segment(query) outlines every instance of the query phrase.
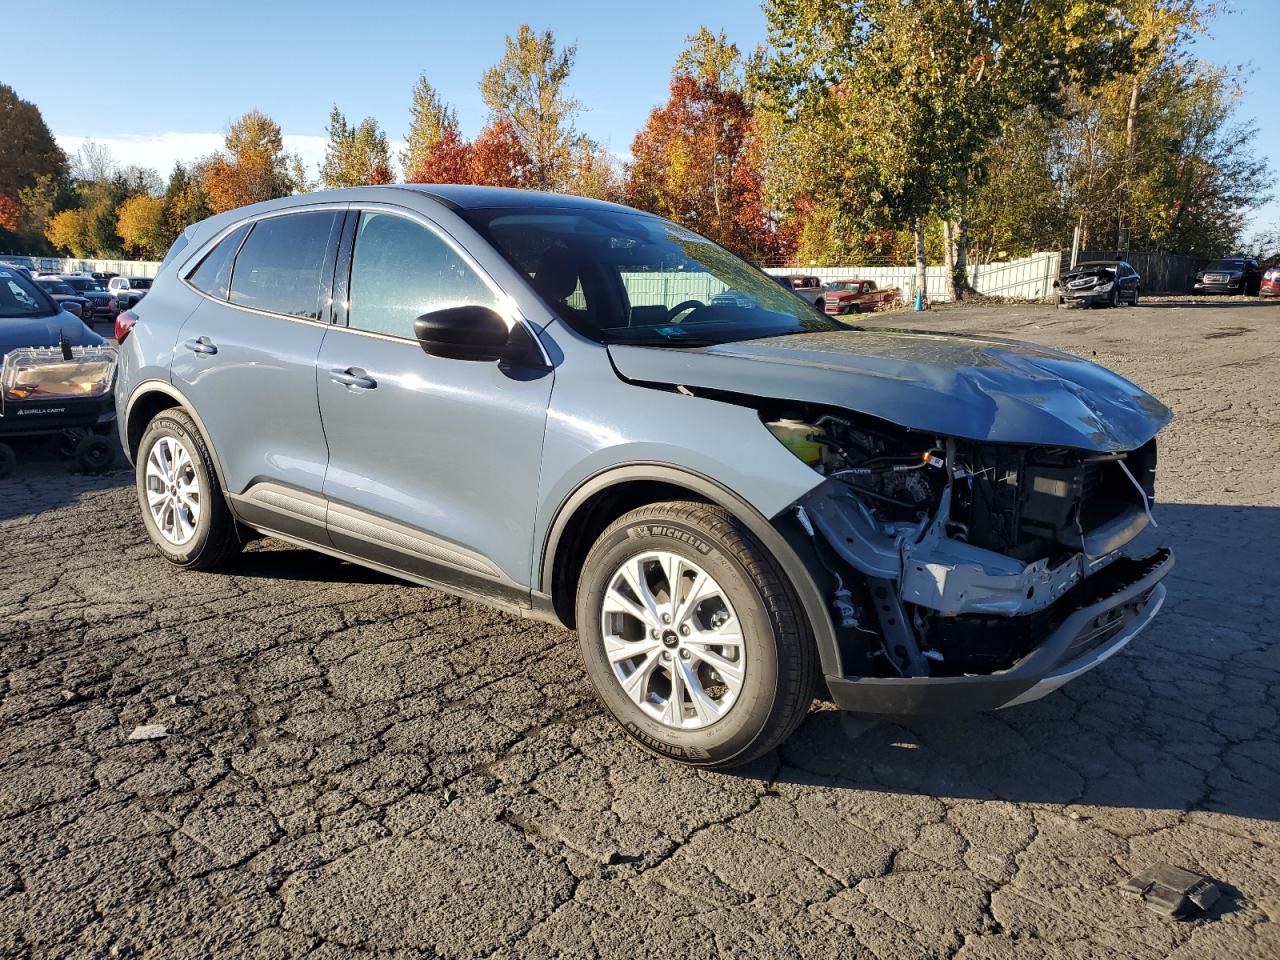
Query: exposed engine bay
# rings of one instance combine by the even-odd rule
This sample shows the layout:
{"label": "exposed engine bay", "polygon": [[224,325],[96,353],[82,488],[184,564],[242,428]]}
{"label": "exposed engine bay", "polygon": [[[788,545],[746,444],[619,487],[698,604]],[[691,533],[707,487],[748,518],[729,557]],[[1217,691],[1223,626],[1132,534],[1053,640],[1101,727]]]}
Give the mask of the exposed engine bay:
{"label": "exposed engine bay", "polygon": [[[782,405],[760,411],[765,424],[789,450],[828,479],[796,504],[795,513],[831,577],[831,603],[840,632],[845,671],[867,677],[959,677],[994,674],[1014,667],[1084,603],[1132,581],[1145,567],[1121,554],[1121,548],[1150,524],[1156,461],[1155,439],[1132,451],[1108,452],[970,441],[903,429],[874,419],[827,408]],[[1119,608],[1113,618],[1090,624],[1067,648],[1074,657],[1103,644],[1119,629],[1125,611]]]}

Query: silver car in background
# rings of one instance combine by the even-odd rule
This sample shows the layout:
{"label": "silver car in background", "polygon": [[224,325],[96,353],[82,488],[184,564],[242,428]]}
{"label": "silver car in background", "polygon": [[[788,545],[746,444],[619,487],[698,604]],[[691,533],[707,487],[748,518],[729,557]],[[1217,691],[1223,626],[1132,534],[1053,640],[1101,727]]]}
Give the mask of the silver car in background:
{"label": "silver car in background", "polygon": [[659,754],[710,768],[744,763],[774,747],[799,724],[816,694],[851,710],[890,714],[985,710],[1033,700],[1110,657],[1151,621],[1164,599],[1170,552],[1130,557],[1125,548],[1150,522],[1158,431],[1171,417],[1166,407],[1121,377],[1071,355],[1005,340],[854,328],[821,313],[739,258],[681,226],[625,207],[572,197],[468,186],[390,186],[301,195],[228,212],[190,227],[175,244],[146,298],[122,317],[117,401],[123,443],[134,464],[142,520],[159,551],[176,565],[204,571],[228,563],[248,538],[262,533],[578,631],[585,668],[603,703],[634,741]]}

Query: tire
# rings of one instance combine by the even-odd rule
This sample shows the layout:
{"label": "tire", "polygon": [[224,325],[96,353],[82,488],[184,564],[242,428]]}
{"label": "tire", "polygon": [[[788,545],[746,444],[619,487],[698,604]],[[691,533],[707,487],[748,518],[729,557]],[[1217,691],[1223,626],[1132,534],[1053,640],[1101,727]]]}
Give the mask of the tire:
{"label": "tire", "polygon": [[1120,304],[1120,296],[1118,288],[1113,287],[1108,303],[1109,308],[1117,308]]}
{"label": "tire", "polygon": [[1140,299],[1140,291],[1136,289],[1133,292],[1132,298],[1129,305],[1135,307],[1139,305]]}
{"label": "tire", "polygon": [[91,434],[82,438],[75,447],[75,457],[77,464],[82,471],[89,473],[101,473],[108,469],[115,460],[115,451],[113,445],[104,437]]}
{"label": "tire", "polygon": [[14,451],[8,444],[0,443],[0,480],[8,477],[13,471],[16,464],[16,456]]}
{"label": "tire", "polygon": [[[135,486],[145,527],[160,554],[176,566],[196,570],[209,570],[218,567],[239,552],[242,544],[236,534],[236,523],[228,507],[207,446],[193,420],[182,410],[168,408],[156,416],[144,431],[135,460]],[[148,468],[158,445],[162,449],[156,453],[157,472],[152,474],[153,491],[173,494],[170,510],[161,510],[160,522],[153,514],[148,495]],[[184,481],[168,486],[158,464],[179,463],[179,470],[169,472]],[[192,491],[193,480],[195,499],[183,501],[178,498],[182,490]],[[172,536],[161,529],[161,520],[172,530]],[[187,508],[184,503],[197,503],[198,510]],[[187,456],[184,462],[179,450]]]}
{"label": "tire", "polygon": [[[577,593],[577,624],[584,665],[602,703],[634,741],[653,754],[703,768],[724,769],[744,764],[770,751],[790,735],[806,715],[817,679],[816,649],[794,593],[774,559],[732,515],[718,506],[675,500],[646,506],[624,515],[603,532],[587,555]],[[625,583],[622,567],[648,569],[655,578],[650,595],[657,605],[648,626],[639,616],[617,612],[619,585]],[[667,568],[655,555],[683,571],[677,596],[687,599],[700,572],[712,582],[686,618],[662,624],[662,606],[670,610]],[[720,639],[717,626],[731,630],[736,622],[741,630],[728,647],[697,641],[698,635]],[[678,701],[678,722],[670,693],[673,677],[692,677],[700,698],[688,680]],[[622,661],[617,655],[636,638],[634,649],[649,648],[641,655]],[[623,679],[641,676],[635,699],[624,690]],[[616,609],[605,613],[606,601]]]}

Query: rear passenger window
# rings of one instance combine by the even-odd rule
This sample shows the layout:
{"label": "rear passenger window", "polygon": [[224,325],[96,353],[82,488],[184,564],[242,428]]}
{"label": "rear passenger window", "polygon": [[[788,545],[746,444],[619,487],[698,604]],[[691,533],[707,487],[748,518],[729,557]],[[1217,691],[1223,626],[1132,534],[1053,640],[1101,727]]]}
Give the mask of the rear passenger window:
{"label": "rear passenger window", "polygon": [[353,255],[350,289],[349,325],[357,329],[414,339],[413,322],[427,312],[452,306],[469,305],[498,306],[497,298],[486,284],[444,240],[420,224],[398,215],[376,212],[362,212]]}
{"label": "rear passenger window", "polygon": [[188,277],[188,281],[199,290],[216,299],[227,300],[232,266],[235,254],[249,229],[247,224],[235,230],[216,245],[202,260],[197,268]]}
{"label": "rear passenger window", "polygon": [[322,275],[332,234],[338,223],[337,214],[330,212],[312,212],[275,217],[256,222],[235,260],[229,298],[232,303],[265,311],[310,319],[319,319]]}

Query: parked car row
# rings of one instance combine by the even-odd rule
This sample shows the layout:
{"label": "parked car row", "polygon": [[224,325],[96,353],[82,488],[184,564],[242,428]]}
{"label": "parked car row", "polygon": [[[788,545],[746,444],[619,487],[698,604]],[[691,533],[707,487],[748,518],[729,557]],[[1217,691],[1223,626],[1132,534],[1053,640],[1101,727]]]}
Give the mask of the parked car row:
{"label": "parked car row", "polygon": [[[98,320],[113,321],[122,312],[135,306],[150,287],[151,278],[122,276],[101,274],[108,286],[104,289],[97,274],[75,274],[38,273],[31,279],[63,309],[79,317],[88,324]],[[13,268],[24,275],[29,275],[23,268]]]}

